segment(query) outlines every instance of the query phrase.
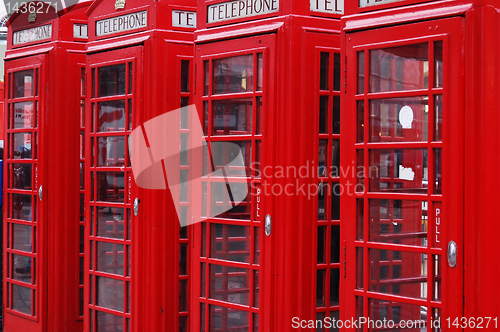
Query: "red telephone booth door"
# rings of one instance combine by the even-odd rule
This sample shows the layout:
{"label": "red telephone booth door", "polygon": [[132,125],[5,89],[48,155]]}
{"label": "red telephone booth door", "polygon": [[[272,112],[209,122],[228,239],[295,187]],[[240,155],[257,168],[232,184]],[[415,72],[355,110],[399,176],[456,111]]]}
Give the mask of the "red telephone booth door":
{"label": "red telephone booth door", "polygon": [[[265,168],[272,166],[273,155],[272,134],[274,72],[275,35],[269,35],[226,41],[218,41],[197,46],[197,82],[202,82],[197,88],[197,107],[201,115],[205,137],[210,153],[203,168],[208,170],[202,184],[202,222],[195,225],[194,246],[192,261],[193,271],[193,306],[192,323],[193,331],[257,331],[267,325],[272,316],[272,307],[269,301],[272,265],[271,260],[273,237],[270,185],[274,181],[266,176]],[[223,167],[239,153],[243,156],[243,165]],[[222,143],[232,143],[229,149]]]}
{"label": "red telephone booth door", "polygon": [[43,137],[47,134],[40,130],[43,126],[46,99],[40,92],[46,78],[43,65],[46,61],[46,54],[6,62],[7,93],[6,102],[5,130],[6,134],[4,171],[6,184],[4,209],[5,213],[4,231],[6,242],[3,247],[6,252],[4,264],[4,282],[6,298],[4,300],[5,314],[9,316],[9,325],[25,330],[39,331],[45,323],[46,308],[42,305],[47,299],[45,284],[47,276],[47,265],[46,256],[43,252],[47,245],[45,214],[45,201],[43,197],[44,166],[40,164],[43,153]]}
{"label": "red telephone booth door", "polygon": [[[353,222],[346,223],[343,233],[346,249],[346,276],[343,281],[345,311],[344,318],[370,318],[376,325],[363,324],[358,331],[371,331],[389,329],[405,329],[409,331],[436,331],[437,321],[447,330],[447,317],[461,317],[463,309],[462,296],[463,274],[463,162],[464,98],[463,56],[464,18],[450,18],[400,26],[346,33],[347,79],[347,91],[344,133],[347,141],[343,146],[342,165],[358,165],[343,184],[355,185],[356,194],[343,197],[346,207],[341,214]],[[380,326],[385,319],[390,325]]]}
{"label": "red telephone booth door", "polygon": [[90,188],[87,199],[86,220],[90,221],[90,227],[86,227],[86,251],[90,257],[86,262],[86,295],[89,310],[85,324],[85,331],[131,331],[132,281],[136,270],[132,258],[134,236],[133,221],[140,210],[134,208],[134,203],[138,207],[137,191],[133,179],[129,151],[129,136],[134,128],[139,112],[135,112],[141,101],[141,80],[135,77],[142,73],[142,45],[114,51],[89,55],[87,63],[89,97],[87,103],[90,113],[86,120],[86,131],[87,164],[86,188]]}

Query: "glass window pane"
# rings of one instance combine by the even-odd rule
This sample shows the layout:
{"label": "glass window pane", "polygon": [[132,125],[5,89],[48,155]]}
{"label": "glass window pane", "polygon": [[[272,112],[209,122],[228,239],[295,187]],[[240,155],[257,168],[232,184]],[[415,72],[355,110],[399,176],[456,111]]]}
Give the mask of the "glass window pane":
{"label": "glass window pane", "polygon": [[13,78],[13,86],[14,84],[13,93],[13,98],[33,97],[34,70],[30,69],[32,70],[27,70],[14,73]]}
{"label": "glass window pane", "polygon": [[391,301],[390,302],[376,299],[369,299],[369,319],[376,321],[392,320],[395,324],[399,324],[403,319],[406,323],[411,321],[420,325],[415,328],[415,324],[412,328],[399,329],[397,330],[420,331],[426,331],[427,321],[427,308],[422,306]]}
{"label": "glass window pane", "polygon": [[330,195],[331,201],[331,220],[340,220],[340,194],[341,196],[343,190],[342,186],[338,183],[332,183],[331,186],[332,186],[331,197]]}
{"label": "glass window pane", "polygon": [[318,264],[322,264],[326,263],[326,244],[327,246],[326,237],[326,231],[327,227],[325,226],[318,226],[317,239],[317,262]]}
{"label": "glass window pane", "polygon": [[434,141],[442,141],[443,137],[443,131],[442,127],[443,123],[443,100],[442,95],[436,95],[438,96],[434,96]]}
{"label": "glass window pane", "polygon": [[227,183],[211,183],[211,198],[210,213],[211,217],[250,220],[250,213],[251,209],[250,202],[250,191],[249,184],[232,182]]}
{"label": "glass window pane", "polygon": [[321,51],[320,58],[320,90],[329,90],[329,77],[330,57],[330,53],[322,52]]}
{"label": "glass window pane", "polygon": [[97,224],[97,232],[96,236],[111,238],[120,239],[124,239],[124,209],[118,208],[98,207]]}
{"label": "glass window pane", "polygon": [[98,166],[115,167],[119,167],[124,166],[125,156],[125,138],[122,136],[110,136],[106,137],[98,137]]}
{"label": "glass window pane", "polygon": [[244,305],[249,305],[249,297],[250,277],[252,276],[249,269],[244,269],[240,268],[216,265],[210,265],[210,285],[209,289],[210,293],[210,298],[226,302]]}
{"label": "glass window pane", "polygon": [[338,225],[332,225],[331,228],[331,263],[339,263],[340,261],[340,250],[341,246],[340,239],[340,226]]}
{"label": "glass window pane", "polygon": [[208,61],[204,61],[204,96],[207,96],[209,93],[209,81],[210,77],[209,72],[209,66],[210,62]]}
{"label": "glass window pane", "polygon": [[261,53],[257,54],[257,61],[258,69],[257,76],[258,74],[257,81],[257,91],[262,91],[263,89],[263,83],[264,79],[263,74],[263,65],[264,67],[263,60],[263,55],[264,54]]}
{"label": "glass window pane", "polygon": [[328,184],[326,183],[319,183],[318,186],[318,220],[327,220],[327,211],[326,213],[327,205],[327,200],[326,202],[328,188]]}
{"label": "glass window pane", "polygon": [[428,101],[428,97],[408,97],[406,98],[401,98],[374,100],[370,101],[370,133],[372,142],[419,141],[427,141]]}
{"label": "glass window pane", "polygon": [[398,251],[374,249],[370,249],[370,255],[372,263],[371,268],[370,291],[403,296],[422,299],[427,299],[427,254],[418,253],[403,251]]}
{"label": "glass window pane", "polygon": [[23,164],[14,163],[12,166],[12,189],[31,190],[32,188],[32,164]]}
{"label": "glass window pane", "polygon": [[229,261],[249,263],[250,261],[250,249],[251,242],[250,226],[243,226],[220,224],[211,224],[210,227],[211,244],[210,249],[211,253],[210,257],[213,258]]}
{"label": "glass window pane", "polygon": [[328,113],[328,107],[329,97],[327,96],[322,96],[321,95],[320,100],[319,119],[319,133],[327,133]]}
{"label": "glass window pane", "polygon": [[[250,177],[251,173],[251,157],[252,153],[251,148],[252,146],[251,141],[223,141],[219,142],[212,142],[210,143],[212,154],[213,163],[216,173],[210,176],[225,176],[246,177]],[[223,167],[224,171],[220,171]]]}
{"label": "glass window pane", "polygon": [[340,55],[339,53],[335,53],[334,56],[334,78],[333,76],[334,81],[334,85],[333,90],[336,91],[340,91],[341,70]]}
{"label": "glass window pane", "polygon": [[32,159],[32,133],[13,133],[13,159]]}
{"label": "glass window pane", "polygon": [[417,44],[376,50],[370,51],[370,92],[379,92],[405,90],[426,89],[428,86],[428,72],[429,68],[428,55],[428,43]]}
{"label": "glass window pane", "polygon": [[318,165],[318,176],[321,177],[326,177],[328,168],[327,161],[327,156],[328,140],[319,140],[319,146],[318,150],[319,154]]}
{"label": "glass window pane", "polygon": [[96,241],[97,263],[96,271],[99,271],[119,275],[123,275],[124,267],[124,244],[119,244]]}
{"label": "glass window pane", "polygon": [[364,51],[362,52],[358,52],[357,55],[357,63],[358,75],[357,90],[358,94],[363,94],[364,92],[365,78],[365,53]]}
{"label": "glass window pane", "polygon": [[119,64],[110,66],[102,67],[98,69],[99,89],[99,97],[121,95],[125,95],[126,79],[126,64]]}
{"label": "glass window pane", "polygon": [[124,202],[124,173],[120,172],[97,172],[97,187],[98,201],[119,202]]}
{"label": "glass window pane", "polygon": [[242,55],[244,56],[239,56],[213,60],[213,94],[249,92],[253,91],[253,55]]}
{"label": "glass window pane", "polygon": [[13,128],[16,129],[33,128],[33,101],[27,101],[23,102],[14,103],[13,106],[14,115],[13,116],[14,121]]}
{"label": "glass window pane", "polygon": [[189,92],[189,77],[190,61],[188,60],[181,60],[181,87],[180,91],[183,92]]}
{"label": "glass window pane", "polygon": [[123,326],[123,317],[103,312],[99,311],[95,311],[97,312],[96,325],[96,332],[124,331]]}
{"label": "glass window pane", "polygon": [[443,182],[442,175],[442,149],[433,149],[434,153],[434,161],[435,165],[434,170],[435,173],[434,178],[434,194],[442,194],[442,180]]}
{"label": "glass window pane", "polygon": [[20,286],[13,284],[12,287],[12,309],[31,316],[31,289],[29,288]]}
{"label": "glass window pane", "polygon": [[316,306],[319,307],[324,307],[325,305],[325,290],[326,284],[325,286],[326,276],[326,270],[322,269],[318,269],[320,270],[317,270],[317,274],[316,295]]}
{"label": "glass window pane", "polygon": [[434,42],[434,51],[435,71],[434,76],[435,78],[434,87],[443,87],[443,42],[441,41],[436,41],[438,42]]}
{"label": "glass window pane", "polygon": [[210,326],[210,331],[230,331],[249,332],[249,312],[217,306],[210,305],[210,320],[209,318]]}
{"label": "glass window pane", "polygon": [[364,101],[358,101],[357,104],[357,142],[360,143],[364,142],[364,135],[365,123],[364,116],[365,110]]}
{"label": "glass window pane", "polygon": [[340,134],[340,97],[333,97],[333,107],[332,126],[332,133],[335,134]]}
{"label": "glass window pane", "polygon": [[252,133],[252,98],[247,98],[245,99],[235,99],[214,101],[212,105],[213,135],[246,135]]}
{"label": "glass window pane", "polygon": [[28,221],[32,221],[33,217],[32,217],[34,212],[32,208],[32,195],[12,194],[12,207],[11,211],[12,213],[11,218],[16,219]]}
{"label": "glass window pane", "polygon": [[12,224],[13,230],[13,242],[12,249],[28,252],[32,252],[32,237],[31,226],[16,224]]}
{"label": "glass window pane", "polygon": [[125,131],[125,100],[118,100],[116,101],[111,101],[98,103],[98,121],[97,128],[99,132],[120,131]]}
{"label": "glass window pane", "polygon": [[398,150],[370,150],[370,165],[367,171],[370,178],[370,191],[394,192],[409,193],[427,193],[428,178],[427,153],[427,149],[402,149]]}
{"label": "glass window pane", "polygon": [[332,268],[330,271],[330,306],[338,306],[339,304],[340,282],[340,270],[336,268]]}
{"label": "glass window pane", "polygon": [[99,276],[96,276],[96,290],[97,294],[96,303],[99,306],[121,312],[125,311],[124,310],[124,288],[123,281]]}
{"label": "glass window pane", "polygon": [[427,202],[420,201],[398,200],[370,200],[370,241],[417,246],[427,246]]}
{"label": "glass window pane", "polygon": [[27,256],[12,254],[13,266],[13,279],[27,283],[31,284],[32,270],[32,258]]}
{"label": "glass window pane", "polygon": [[340,173],[340,141],[338,140],[332,140],[332,145],[331,149],[332,149],[331,159],[331,163],[330,176],[333,177],[339,177]]}

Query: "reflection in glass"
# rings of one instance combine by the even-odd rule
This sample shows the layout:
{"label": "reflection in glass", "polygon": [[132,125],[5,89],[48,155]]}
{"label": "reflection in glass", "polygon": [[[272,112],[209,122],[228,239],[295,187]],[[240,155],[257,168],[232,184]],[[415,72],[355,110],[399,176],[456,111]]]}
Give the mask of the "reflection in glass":
{"label": "reflection in glass", "polygon": [[213,119],[213,135],[238,135],[251,134],[252,128],[252,101],[251,97],[246,99],[235,99],[214,101],[212,107]]}
{"label": "reflection in glass", "polygon": [[12,287],[12,309],[19,312],[29,315],[31,315],[31,289],[26,287],[20,286],[13,284]]}
{"label": "reflection in glass", "polygon": [[[390,302],[377,299],[369,299],[369,316],[371,320],[378,321],[390,320],[397,324],[399,324],[403,319],[406,323],[410,321],[418,323],[420,320],[420,323],[423,328],[422,330],[427,330],[423,327],[427,326],[427,308],[417,305],[402,303],[391,301]],[[418,328],[408,328],[409,331],[422,331]]]}
{"label": "reflection in glass", "polygon": [[97,224],[97,229],[96,236],[111,238],[120,239],[124,238],[124,208],[118,208],[98,207]]}
{"label": "reflection in glass", "polygon": [[213,94],[236,93],[253,91],[253,55],[242,55],[244,56],[239,56],[213,60]]}
{"label": "reflection in glass", "polygon": [[231,303],[245,305],[249,305],[249,291],[251,274],[249,269],[244,269],[240,268],[216,265],[211,264],[210,267],[210,285],[209,290],[210,294],[210,298]]}
{"label": "reflection in glass", "polygon": [[358,82],[357,89],[357,93],[359,94],[363,94],[364,92],[365,78],[365,53],[364,51],[362,52],[358,52],[357,55],[357,59],[358,79],[357,84]]}
{"label": "reflection in glass", "polygon": [[212,305],[209,306],[210,314],[210,331],[242,331],[240,332],[248,331],[249,325],[249,312],[229,308]]}
{"label": "reflection in glass", "polygon": [[118,202],[124,202],[124,174],[120,172],[97,172],[97,198],[99,201]]}
{"label": "reflection in glass", "polygon": [[124,310],[124,292],[123,281],[104,277],[96,276],[96,305],[121,312],[125,311]]}
{"label": "reflection in glass", "polygon": [[403,296],[421,299],[427,298],[427,254],[418,253],[403,251],[398,251],[374,249],[370,249],[370,256],[372,261],[371,270],[370,291]]}
{"label": "reflection in glass", "polygon": [[370,241],[418,246],[427,246],[427,202],[403,200],[370,200]]}
{"label": "reflection in glass", "polygon": [[[251,157],[252,153],[251,146],[252,146],[251,141],[219,141],[210,143],[212,154],[212,161],[216,171],[223,168],[224,172],[219,172],[219,175],[241,177],[249,177],[251,174]],[[243,164],[242,166],[236,159],[241,153]],[[229,164],[234,161],[232,165]]]}
{"label": "reflection in glass", "polygon": [[372,142],[419,141],[423,141],[427,140],[428,102],[428,97],[408,97],[404,98],[370,100],[370,134]]}
{"label": "reflection in glass", "polygon": [[14,163],[12,166],[12,189],[31,190],[32,188],[32,164],[27,164]]}
{"label": "reflection in glass", "polygon": [[443,41],[436,41],[438,42],[434,42],[434,51],[435,71],[435,75],[434,73],[435,78],[434,87],[443,87]]}
{"label": "reflection in glass", "polygon": [[320,57],[320,90],[324,90],[328,91],[329,89],[329,76],[330,58],[330,54],[325,52],[321,52]]}
{"label": "reflection in glass", "polygon": [[118,100],[116,101],[111,101],[98,103],[98,121],[97,127],[98,131],[102,132],[115,131],[125,131],[125,100]]}
{"label": "reflection in glass", "polygon": [[13,98],[33,97],[33,89],[34,73],[33,69],[29,70],[22,71],[13,73]]}
{"label": "reflection in glass", "polygon": [[12,218],[22,220],[28,221],[32,221],[32,213],[35,211],[32,211],[32,195],[12,194]]}
{"label": "reflection in glass", "polygon": [[98,166],[115,167],[119,167],[124,166],[125,156],[125,141],[124,137],[120,136],[110,136],[106,137],[98,137]]}
{"label": "reflection in glass", "polygon": [[99,97],[113,96],[118,95],[124,95],[126,90],[126,64],[119,64],[110,66],[102,67],[98,69],[99,91]]}
{"label": "reflection in glass", "polygon": [[96,242],[97,263],[96,270],[99,271],[119,275],[123,275],[124,267],[124,246],[125,245],[98,241],[100,242]]}
{"label": "reflection in glass", "polygon": [[250,261],[250,226],[244,226],[220,224],[211,224],[210,227],[211,240],[210,249],[210,257],[213,258],[229,261],[249,263]]}
{"label": "reflection in glass", "polygon": [[32,240],[31,242],[32,237],[31,226],[16,224],[12,224],[13,231],[13,242],[12,247],[13,249],[28,252],[32,252]]}
{"label": "reflection in glass", "polygon": [[434,179],[434,194],[442,194],[442,149],[434,149],[434,157],[435,163],[434,170],[435,174]]}
{"label": "reflection in glass", "polygon": [[34,102],[30,101],[23,102],[13,103],[13,127],[15,129],[25,129],[33,127],[33,103]]}
{"label": "reflection in glass", "polygon": [[357,142],[360,143],[364,142],[364,131],[365,127],[364,112],[365,114],[364,105],[364,101],[358,101],[357,104]]}
{"label": "reflection in glass", "polygon": [[263,59],[263,55],[264,54],[260,53],[258,54],[257,55],[257,64],[258,68],[257,75],[257,91],[262,91],[263,89],[263,66],[264,68]]}
{"label": "reflection in glass", "polygon": [[428,43],[417,44],[374,50],[370,51],[370,92],[380,92],[406,90],[425,89],[428,87],[428,71],[429,67],[428,56]]}
{"label": "reflection in glass", "polygon": [[13,133],[13,159],[32,159],[32,133]]}
{"label": "reflection in glass", "polygon": [[[31,283],[32,273],[32,258],[27,256],[12,254],[13,268],[13,279],[27,283]],[[33,266],[34,268],[34,263]]]}
{"label": "reflection in glass", "polygon": [[[229,182],[227,186],[225,182],[223,183],[211,183],[211,200],[210,211],[211,217],[250,220],[250,213],[251,209],[250,202],[250,191],[249,184],[243,183]],[[239,203],[234,203],[235,196],[243,200]],[[229,194],[231,191],[231,197]]]}
{"label": "reflection in glass", "polygon": [[407,193],[426,193],[428,181],[427,149],[400,149],[398,150],[370,150],[370,163],[368,171],[370,179],[370,191],[398,192]]}
{"label": "reflection in glass", "polygon": [[97,311],[96,326],[96,331],[104,331],[108,332],[115,331],[124,331],[123,322],[123,317],[107,313],[101,311]]}
{"label": "reflection in glass", "polygon": [[442,141],[443,137],[443,122],[443,100],[442,95],[438,95],[434,96],[434,141]]}

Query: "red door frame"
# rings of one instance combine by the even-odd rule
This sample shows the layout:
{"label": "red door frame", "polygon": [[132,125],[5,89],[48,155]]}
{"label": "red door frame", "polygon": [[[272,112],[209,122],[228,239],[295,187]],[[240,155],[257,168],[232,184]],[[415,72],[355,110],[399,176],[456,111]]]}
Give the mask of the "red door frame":
{"label": "red door frame", "polygon": [[[356,220],[356,201],[359,197],[382,198],[424,199],[433,202],[442,200],[442,218],[437,232],[436,228],[435,213],[428,213],[428,246],[421,249],[415,248],[408,249],[417,253],[427,253],[430,262],[431,253],[441,255],[442,288],[441,301],[434,301],[429,297],[423,301],[416,301],[405,298],[397,298],[400,302],[417,304],[441,309],[441,324],[448,317],[461,317],[463,313],[463,273],[464,269],[463,224],[463,180],[464,143],[463,139],[464,117],[464,72],[456,69],[464,68],[464,57],[461,51],[464,47],[464,17],[451,18],[363,31],[348,29],[343,35],[343,42],[346,46],[347,65],[343,67],[348,76],[344,81],[347,85],[342,116],[344,123],[342,130],[344,144],[341,149],[341,165],[356,165],[356,147],[361,148],[357,135],[358,121],[357,100],[362,101],[369,98],[367,94],[369,82],[365,75],[364,94],[356,92],[358,70],[357,51],[374,49],[425,42],[442,40],[444,45],[443,89],[443,141],[422,144],[431,154],[434,148],[442,148],[442,196],[433,194],[430,187],[426,196],[411,194],[403,195],[368,193],[342,197],[342,205],[346,207],[341,212],[343,220]],[[369,262],[365,257],[364,290],[356,291],[356,253],[353,246],[356,241],[356,222],[351,222],[342,230],[342,238],[345,244],[346,255],[345,262],[347,276],[342,281],[344,312],[342,316],[345,320],[368,315],[367,301],[364,305],[364,312],[357,315],[355,294],[362,296],[368,294],[366,290],[369,280]],[[457,265],[453,268],[448,266],[446,256],[448,242],[454,240],[458,247]],[[357,242],[361,248],[365,247],[364,256],[368,254],[366,247],[383,249],[398,248],[367,242],[369,229],[365,223],[364,232],[364,241]],[[371,98],[420,95],[422,92],[409,93],[403,91],[392,93],[373,94]],[[406,144],[392,143],[386,147],[404,148],[413,146],[418,147],[420,143],[412,143]],[[427,279],[427,288],[431,295],[434,280],[430,268]],[[438,231],[442,237],[435,249],[429,247]],[[440,93],[440,88],[422,89],[423,95]],[[359,183],[354,175],[344,179],[343,183]],[[429,178],[433,179],[435,165],[429,163]],[[365,100],[365,124],[370,111]],[[429,139],[432,138],[433,123],[429,123]],[[369,68],[369,58],[367,55],[363,64],[365,68]],[[369,214],[369,206],[364,202],[365,217]],[[364,166],[368,165],[368,154],[365,149]],[[368,138],[368,126],[364,126],[364,137]],[[377,298],[386,299],[390,297],[375,294]],[[429,79],[429,86],[432,87],[433,75]],[[429,113],[433,115],[433,109],[429,106]],[[428,323],[432,315],[427,314]],[[429,60],[434,59],[431,51]]]}
{"label": "red door frame", "polygon": [[[207,313],[204,317],[206,325],[210,330],[210,305],[224,305],[224,307],[245,311],[249,313],[249,329],[253,329],[255,325],[254,314],[258,314],[258,322],[259,330],[269,330],[272,326],[274,308],[273,303],[274,237],[274,227],[270,236],[266,236],[264,232],[264,215],[274,216],[273,196],[270,192],[266,193],[262,188],[266,185],[272,185],[275,180],[272,176],[268,177],[263,171],[260,179],[254,177],[255,173],[252,169],[250,212],[250,221],[226,222],[225,223],[243,226],[249,226],[253,235],[258,229],[260,244],[260,261],[258,265],[253,265],[253,260],[249,265],[225,263],[229,266],[247,268],[251,271],[259,271],[259,303],[256,308],[252,302],[254,288],[249,286],[249,305],[241,306],[210,299],[211,286],[205,287],[205,296],[199,296],[202,294],[201,283],[210,280],[209,268],[206,268],[206,276],[201,280],[201,263],[209,266],[217,261],[210,258],[210,245],[206,249],[206,257],[202,256],[202,246],[210,243],[210,230],[206,227],[206,239],[199,241],[202,237],[202,225],[207,221],[211,223],[218,222],[218,218],[208,218],[194,226],[193,246],[191,260],[192,267],[191,290],[191,330],[200,330],[200,302],[204,304]],[[210,103],[214,100],[237,98],[237,94],[212,95],[212,89],[204,95],[205,70],[204,64],[206,60],[209,64],[209,88],[213,83],[212,68],[213,60],[236,56],[253,54],[253,86],[252,91],[256,91],[257,77],[263,74],[263,87],[262,92],[254,92],[246,95],[253,99],[253,114],[256,114],[256,98],[262,98],[262,113],[260,121],[262,136],[243,135],[235,140],[261,140],[261,170],[266,166],[272,169],[274,165],[274,134],[274,114],[276,79],[276,37],[273,33],[267,35],[247,37],[238,40],[216,41],[210,43],[197,45],[195,54],[196,68],[196,82],[201,82],[196,88],[196,104],[201,121],[205,124],[204,107],[204,102]],[[246,237],[249,248],[251,260],[254,258],[255,242],[256,237],[251,235]],[[259,52],[263,54],[264,69],[259,74],[256,57]],[[256,116],[252,122],[252,133],[257,133]],[[219,137],[210,135],[207,141],[220,141]],[[236,141],[230,136],[223,136],[225,140]],[[252,161],[256,161],[255,152],[252,148]],[[213,119],[209,118],[207,127],[211,127]],[[256,195],[258,189],[262,190],[260,196]],[[251,272],[247,279],[254,279]],[[240,182],[242,178],[230,178]],[[255,281],[250,281],[248,285],[255,285]],[[273,219],[273,228],[277,222]],[[211,201],[207,199],[207,206]],[[223,224],[225,219],[220,219]]]}
{"label": "red door frame", "polygon": [[[98,309],[96,301],[97,295],[95,291],[98,285],[95,280],[91,285],[90,280],[93,276],[110,277],[122,284],[121,313],[107,309],[103,306],[99,306],[101,312],[114,314],[123,318],[122,327],[129,326],[131,330],[135,329],[131,314],[139,310],[137,300],[128,296],[139,293],[141,287],[135,281],[141,272],[141,262],[140,257],[135,251],[141,249],[135,244],[140,243],[141,233],[138,223],[140,216],[134,216],[133,205],[135,198],[140,199],[141,190],[134,183],[130,162],[127,137],[137,124],[142,122],[143,80],[136,78],[142,76],[143,46],[136,46],[123,49],[88,55],[86,68],[87,76],[87,96],[86,108],[90,111],[86,119],[86,169],[85,176],[86,198],[89,207],[86,211],[86,218],[87,224],[85,238],[85,251],[90,257],[85,260],[85,315]],[[92,153],[92,149],[97,147],[99,137],[105,137],[106,131],[97,132],[99,118],[96,113],[92,116],[92,112],[98,112],[97,102],[105,102],[109,100],[125,100],[125,108],[123,112],[125,128],[114,132],[121,133],[124,140],[124,169],[118,166],[106,168],[98,166],[98,153]],[[107,206],[125,210],[122,215],[123,231],[119,240],[110,240],[111,236],[100,237],[95,233],[98,228],[98,208],[92,216],[91,208]],[[126,78],[125,93],[106,97],[99,97],[99,68],[125,64],[127,69],[125,73]],[[99,186],[98,171],[113,171],[119,173],[124,172],[123,181],[123,203],[101,203],[97,196],[99,192]],[[102,272],[98,272],[97,259],[91,256],[90,252],[97,256],[96,244],[100,238],[107,242],[122,246],[122,254],[119,249],[112,254],[122,256],[123,261],[122,272],[113,273],[113,276]],[[94,313],[91,318],[84,321],[84,330],[89,330],[89,322],[96,324],[98,314]],[[130,65],[132,65],[132,81],[128,73]],[[129,118],[130,111],[129,107],[133,108],[132,119]],[[89,298],[92,284],[93,298]],[[120,303],[120,297],[115,295],[116,300]],[[91,141],[93,137],[95,141],[94,146]],[[93,247],[91,251],[91,241],[93,241]],[[122,189],[118,188],[118,195]],[[93,260],[93,267],[89,266]],[[91,107],[95,104],[95,110]],[[95,176],[91,177],[92,171]],[[96,190],[94,194],[91,189]]]}
{"label": "red door frame", "polygon": [[[44,54],[20,59],[6,61],[6,69],[7,85],[5,102],[8,106],[13,100],[13,88],[9,89],[15,71],[33,70],[34,74],[32,88],[34,90],[30,99],[34,104],[38,103],[37,117],[38,127],[33,124],[32,129],[26,130],[32,133],[32,143],[36,133],[38,137],[38,142],[35,149],[37,159],[32,159],[32,169],[31,190],[24,192],[32,195],[32,207],[36,206],[36,238],[31,239],[31,246],[36,243],[36,248],[31,247],[32,252],[37,254],[31,255],[30,266],[34,267],[36,258],[35,276],[31,273],[30,284],[37,293],[35,298],[31,293],[31,302],[32,312],[28,315],[9,309],[13,307],[13,295],[9,281],[15,278],[15,267],[9,263],[9,258],[4,260],[4,271],[8,272],[4,279],[4,294],[8,291],[8,295],[4,296],[5,324],[4,328],[14,330],[17,326],[29,325],[29,329],[42,332],[47,323],[47,306],[42,304],[47,302],[47,272],[48,267],[47,246],[47,199],[39,199],[38,191],[40,187],[47,188],[47,160],[43,157],[47,140],[45,130],[45,114],[48,101],[47,94],[42,93],[41,87],[47,85],[48,56]],[[8,243],[13,244],[13,235],[8,228],[11,214],[9,194],[14,192],[8,187],[14,183],[9,181],[7,176],[4,182],[5,191],[4,218],[4,252],[21,253],[8,248]],[[13,121],[5,130],[4,174],[9,174],[9,161],[13,156],[14,151],[12,133],[23,129],[12,129]],[[9,121],[15,118],[9,114],[9,105],[4,116],[4,123],[9,125]],[[30,227],[33,236],[35,225]],[[27,227],[33,223],[24,223]],[[35,304],[36,312],[32,309]],[[31,155],[34,153],[32,148]]]}

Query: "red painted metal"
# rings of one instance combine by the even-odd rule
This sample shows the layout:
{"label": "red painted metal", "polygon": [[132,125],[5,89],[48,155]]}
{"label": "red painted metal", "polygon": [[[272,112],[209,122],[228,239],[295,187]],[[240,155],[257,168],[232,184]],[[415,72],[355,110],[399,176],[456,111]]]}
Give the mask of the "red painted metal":
{"label": "red painted metal", "polygon": [[[85,321],[85,330],[101,331],[119,329],[126,331],[190,331],[189,322],[190,306],[188,293],[191,274],[189,265],[191,228],[181,227],[171,198],[179,193],[170,193],[166,190],[141,189],[135,183],[128,155],[128,140],[124,139],[123,147],[116,160],[124,166],[99,165],[97,153],[91,154],[91,149],[96,149],[97,145],[92,146],[91,140],[111,136],[126,138],[133,129],[156,117],[192,103],[194,86],[193,73],[193,28],[172,26],[173,10],[196,11],[195,1],[133,1],[127,0],[124,9],[116,10],[114,1],[95,1],[87,12],[89,19],[89,42],[87,46],[87,90],[94,94],[87,94],[87,107],[109,100],[133,100],[126,106],[126,111],[114,119],[109,120],[111,124],[125,117],[127,126],[110,133],[86,130],[86,188],[91,188],[91,175],[101,171],[125,172],[125,179],[118,192],[124,191],[124,197],[119,204],[92,197],[92,190],[87,190],[87,218],[89,218],[91,207],[96,207],[95,216],[109,214],[103,206],[125,209],[124,218],[118,218],[123,224],[126,220],[129,236],[119,235],[120,241],[95,233],[99,225],[95,219],[86,231],[85,256],[93,257],[94,267],[89,267],[90,259],[86,260],[85,295],[87,306]],[[147,10],[147,25],[143,28],[96,37],[97,21]],[[122,65],[132,68],[132,78],[126,78],[127,93],[112,92],[110,97],[98,95],[99,83],[102,79],[98,69],[109,70],[111,65]],[[95,242],[123,244],[128,249],[125,255],[126,260],[112,263],[109,267],[127,266],[131,271],[106,271],[95,265],[98,253]],[[89,282],[98,276],[125,282],[118,285],[122,293],[105,293],[105,289],[98,288],[98,282]],[[136,198],[140,200],[138,216],[134,216],[132,206]],[[114,250],[103,249],[102,254],[121,255],[120,247]],[[96,113],[93,118],[87,117],[88,128],[101,117]],[[93,177],[95,191],[100,184],[98,177]],[[149,144],[165,144],[165,142],[149,142]],[[113,307],[110,303],[117,303],[120,307]],[[91,158],[96,158],[92,165]]]}
{"label": "red painted metal", "polygon": [[[16,13],[9,18],[8,47],[5,58],[6,68],[6,112],[4,117],[5,129],[5,161],[4,172],[7,180],[4,188],[6,195],[4,217],[4,276],[4,331],[30,330],[39,331],[69,330],[74,331],[82,330],[81,318],[83,299],[79,290],[81,286],[79,265],[80,213],[78,152],[79,142],[80,68],[84,61],[84,42],[73,39],[73,23],[86,23],[85,11],[87,4],[80,4],[59,13],[45,3],[35,2],[36,8],[40,10],[33,24],[28,22],[29,13]],[[23,30],[39,27],[50,24],[52,33],[48,39],[13,45],[13,34]],[[44,191],[41,200],[38,193],[42,186]]]}

